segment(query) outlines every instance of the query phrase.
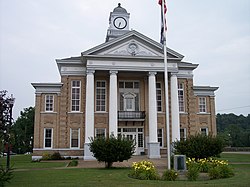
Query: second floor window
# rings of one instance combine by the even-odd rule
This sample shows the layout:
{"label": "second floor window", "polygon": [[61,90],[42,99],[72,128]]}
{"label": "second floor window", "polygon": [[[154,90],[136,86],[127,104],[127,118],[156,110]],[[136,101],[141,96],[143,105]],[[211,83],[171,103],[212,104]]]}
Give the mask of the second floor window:
{"label": "second floor window", "polygon": [[79,112],[80,110],[80,85],[81,87],[80,82],[79,80],[75,80],[73,81],[72,82],[71,98],[71,109],[72,111],[76,111]]}
{"label": "second floor window", "polygon": [[162,92],[161,83],[156,83],[156,90],[157,104],[157,111],[162,111]]}
{"label": "second floor window", "polygon": [[199,113],[206,113],[206,98],[204,97],[200,97],[199,100]]}
{"label": "second floor window", "polygon": [[48,112],[53,112],[54,97],[53,95],[45,95],[45,111]]}
{"label": "second floor window", "polygon": [[183,83],[179,83],[178,86],[178,92],[179,106],[179,111],[181,112],[185,112],[184,101],[184,88]]}
{"label": "second floor window", "polygon": [[106,111],[106,81],[97,81],[96,84],[96,111],[98,111],[102,112]]}

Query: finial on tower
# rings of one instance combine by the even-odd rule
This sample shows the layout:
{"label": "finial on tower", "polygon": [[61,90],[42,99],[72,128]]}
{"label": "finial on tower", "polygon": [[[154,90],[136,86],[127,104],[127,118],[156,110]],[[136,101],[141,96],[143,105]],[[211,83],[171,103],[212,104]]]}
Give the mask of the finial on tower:
{"label": "finial on tower", "polygon": [[121,3],[118,3],[118,7],[121,7]]}

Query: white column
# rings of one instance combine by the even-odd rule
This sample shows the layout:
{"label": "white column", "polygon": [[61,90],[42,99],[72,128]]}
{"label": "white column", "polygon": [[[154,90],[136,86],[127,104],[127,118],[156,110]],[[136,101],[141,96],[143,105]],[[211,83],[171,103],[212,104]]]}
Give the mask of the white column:
{"label": "white column", "polygon": [[160,149],[158,141],[157,132],[157,111],[156,92],[156,77],[155,79],[156,72],[149,72],[149,91],[148,89],[149,96],[149,105],[148,103],[149,111],[149,134],[148,153],[148,157],[151,158],[160,158]]}
{"label": "white column", "polygon": [[177,76],[176,74],[172,74],[171,77],[171,107],[172,127],[172,142],[179,141],[180,139],[180,125],[179,108],[178,90],[178,83]]}
{"label": "white column", "polygon": [[117,106],[117,73],[119,72],[115,71],[110,71],[110,83],[109,100],[109,135],[113,134],[116,138],[117,136],[117,125],[118,127],[117,118],[117,111],[118,113]]}
{"label": "white column", "polygon": [[86,83],[86,99],[85,118],[85,134],[84,153],[84,160],[93,160],[95,159],[89,149],[89,145],[90,141],[89,139],[90,137],[94,137],[94,71],[92,70],[87,70]]}

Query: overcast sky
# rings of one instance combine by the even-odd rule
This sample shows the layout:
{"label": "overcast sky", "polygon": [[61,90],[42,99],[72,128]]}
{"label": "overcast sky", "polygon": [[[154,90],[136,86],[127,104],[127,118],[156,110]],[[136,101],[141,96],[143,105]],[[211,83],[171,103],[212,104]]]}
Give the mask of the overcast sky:
{"label": "overcast sky", "polygon": [[[105,41],[109,15],[119,2],[130,14],[130,28],[135,30],[159,42],[160,36],[160,7],[157,0],[0,0],[0,90],[5,89],[14,94],[16,100],[14,108],[15,119],[23,108],[34,106],[35,95],[31,82],[61,82],[55,60],[72,56],[80,56],[80,53]],[[245,115],[250,114],[250,0],[211,0],[207,1],[193,0],[168,0],[167,23],[168,27],[167,40],[168,47],[185,56],[184,61],[200,65],[194,72],[194,85],[217,86],[221,87],[216,92],[216,113],[232,113]]]}

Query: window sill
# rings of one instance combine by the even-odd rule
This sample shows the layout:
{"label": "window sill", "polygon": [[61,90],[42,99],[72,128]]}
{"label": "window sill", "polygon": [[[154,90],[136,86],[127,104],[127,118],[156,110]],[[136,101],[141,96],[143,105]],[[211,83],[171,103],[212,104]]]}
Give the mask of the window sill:
{"label": "window sill", "polygon": [[40,114],[57,114],[57,112],[50,111],[52,112],[48,111],[44,111],[46,112],[40,112]]}
{"label": "window sill", "polygon": [[199,113],[196,114],[198,115],[211,115],[211,113],[201,112]]}
{"label": "window sill", "polygon": [[77,111],[73,111],[69,112],[66,113],[70,114],[83,114],[83,112]]}

